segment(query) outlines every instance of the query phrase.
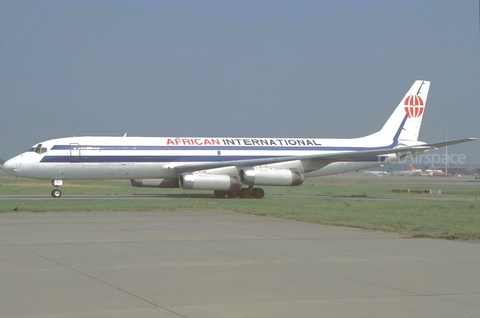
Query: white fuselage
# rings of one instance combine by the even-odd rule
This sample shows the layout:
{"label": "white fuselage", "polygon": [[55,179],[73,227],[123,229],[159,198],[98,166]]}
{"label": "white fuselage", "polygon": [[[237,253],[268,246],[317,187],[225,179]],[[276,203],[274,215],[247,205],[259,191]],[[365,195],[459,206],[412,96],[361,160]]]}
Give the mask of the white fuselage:
{"label": "white fuselage", "polygon": [[[31,150],[15,157],[5,163],[4,170],[18,176],[39,179],[58,179],[69,180],[92,179],[150,179],[177,178],[179,174],[174,168],[180,165],[191,165],[207,162],[218,162],[311,155],[322,153],[333,153],[369,150],[390,149],[398,145],[386,140],[381,147],[375,140],[365,138],[345,139],[272,138],[171,138],[149,137],[72,137],[49,140],[33,146]],[[396,155],[386,155],[381,157],[375,156],[354,161],[306,163],[298,160],[271,164],[261,166],[284,169],[294,169],[309,177],[337,174],[376,166],[395,159]],[[238,173],[236,166],[213,169],[208,172],[213,173],[219,172],[230,174]]]}

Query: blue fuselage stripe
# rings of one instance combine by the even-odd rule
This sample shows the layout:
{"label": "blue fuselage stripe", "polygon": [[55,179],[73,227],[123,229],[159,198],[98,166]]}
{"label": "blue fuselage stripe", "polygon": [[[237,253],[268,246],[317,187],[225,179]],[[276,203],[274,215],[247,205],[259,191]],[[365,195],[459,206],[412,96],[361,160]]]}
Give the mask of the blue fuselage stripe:
{"label": "blue fuselage stripe", "polygon": [[239,151],[237,150],[246,151],[323,151],[358,151],[377,150],[390,149],[398,143],[396,141],[390,145],[379,147],[360,147],[346,146],[342,147],[334,146],[321,146],[299,147],[291,147],[271,146],[267,147],[257,146],[106,146],[99,146],[83,145],[79,146],[69,145],[56,145],[51,148],[51,150],[77,150],[81,152],[92,151],[162,151],[226,151],[230,150]]}
{"label": "blue fuselage stripe", "polygon": [[[272,158],[281,158],[286,156],[208,156],[82,156],[70,156],[62,155],[60,156],[44,156],[41,161],[43,163],[58,163],[62,162],[67,163],[73,162],[92,163],[119,163],[123,162],[134,163],[147,163],[188,162],[222,162],[229,161],[250,160]],[[382,156],[372,156],[372,157],[357,159],[351,159],[347,161],[353,161],[366,162],[382,160],[386,157]]]}

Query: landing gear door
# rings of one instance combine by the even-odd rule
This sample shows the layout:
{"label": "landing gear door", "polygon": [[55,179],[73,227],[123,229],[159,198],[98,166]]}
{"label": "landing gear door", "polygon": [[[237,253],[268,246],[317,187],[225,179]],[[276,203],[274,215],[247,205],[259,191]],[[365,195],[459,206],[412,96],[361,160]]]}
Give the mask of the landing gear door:
{"label": "landing gear door", "polygon": [[71,143],[70,146],[70,155],[71,163],[79,163],[80,161],[80,145],[77,143]]}

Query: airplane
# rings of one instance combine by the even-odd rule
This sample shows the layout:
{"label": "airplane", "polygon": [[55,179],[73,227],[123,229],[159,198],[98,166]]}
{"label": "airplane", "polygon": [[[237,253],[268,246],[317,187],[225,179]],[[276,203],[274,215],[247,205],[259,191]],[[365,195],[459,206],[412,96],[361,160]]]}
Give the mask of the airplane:
{"label": "airplane", "polygon": [[366,176],[372,175],[380,177],[385,174],[389,174],[388,173],[387,171],[378,171],[368,170],[364,170],[363,173]]}
{"label": "airplane", "polygon": [[392,175],[401,176],[407,175],[410,176],[449,176],[451,175],[446,175],[444,171],[435,169],[427,169],[425,168],[424,170],[415,168],[411,163],[408,164],[409,170],[405,171],[392,171]]}
{"label": "airplane", "polygon": [[397,170],[393,171],[392,169],[391,175],[396,176],[430,176],[430,174],[427,174],[420,169],[416,169],[411,163],[408,164],[409,170]]}
{"label": "airplane", "polygon": [[422,172],[420,169],[416,169],[411,163],[408,164],[409,170],[392,170],[391,173],[392,176],[420,176]]}
{"label": "airplane", "polygon": [[409,167],[410,171],[411,171],[419,175],[432,176],[441,176],[445,175],[445,172],[441,170],[437,169],[423,169],[425,170],[415,168],[410,162]]}
{"label": "airplane", "polygon": [[241,138],[219,137],[133,137],[122,136],[71,137],[48,140],[36,144],[29,150],[5,162],[2,168],[8,173],[18,177],[51,180],[54,187],[51,194],[55,199],[62,195],[60,188],[65,180],[84,180],[127,179],[135,187],[177,188],[199,190],[213,190],[215,198],[264,198],[265,192],[260,186],[300,186],[307,177],[323,176],[361,170],[417,156],[429,150],[478,139],[470,138],[429,144],[417,141],[430,85],[428,80],[416,80],[380,130],[364,137],[345,139],[296,138]]}

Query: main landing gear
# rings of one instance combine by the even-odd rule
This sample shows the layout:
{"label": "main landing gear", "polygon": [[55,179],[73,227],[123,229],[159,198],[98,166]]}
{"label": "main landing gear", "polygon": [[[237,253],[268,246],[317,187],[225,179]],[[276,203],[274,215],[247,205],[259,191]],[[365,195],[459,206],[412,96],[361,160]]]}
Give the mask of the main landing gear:
{"label": "main landing gear", "polygon": [[60,187],[62,186],[63,182],[64,181],[60,180],[54,179],[56,180],[52,180],[52,185],[56,188],[52,190],[51,194],[53,198],[59,198],[62,194]]}
{"label": "main landing gear", "polygon": [[265,193],[263,189],[261,188],[256,188],[250,187],[248,188],[244,188],[237,190],[215,190],[214,193],[215,198],[226,198],[224,197],[233,198],[237,198],[235,197],[244,198],[253,198],[260,199],[264,197]]}

